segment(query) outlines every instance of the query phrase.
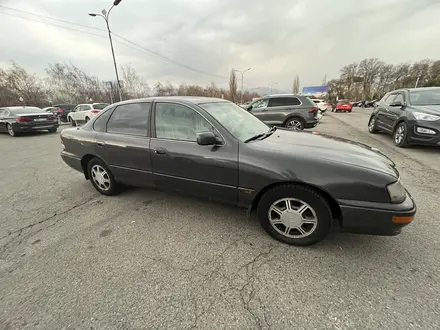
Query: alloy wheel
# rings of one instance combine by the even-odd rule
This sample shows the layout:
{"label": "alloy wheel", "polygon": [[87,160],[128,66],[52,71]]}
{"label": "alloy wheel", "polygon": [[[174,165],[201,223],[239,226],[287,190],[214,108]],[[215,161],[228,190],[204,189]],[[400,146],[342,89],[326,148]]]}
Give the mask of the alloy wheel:
{"label": "alloy wheel", "polygon": [[403,125],[399,125],[399,126],[396,130],[394,137],[395,143],[398,144],[398,145],[402,143],[402,142],[405,137],[406,132],[405,131],[405,127]]}
{"label": "alloy wheel", "polygon": [[294,120],[289,121],[287,125],[286,126],[287,128],[295,130],[302,130],[303,126],[302,122],[301,121],[297,119],[292,119]]}
{"label": "alloy wheel", "polygon": [[111,183],[109,175],[107,172],[102,166],[98,165],[94,165],[91,170],[91,172],[92,178],[94,182],[101,190],[106,191],[110,189],[111,185]]}
{"label": "alloy wheel", "polygon": [[373,117],[370,122],[369,127],[370,132],[373,132],[375,128],[376,121],[377,120]]}
{"label": "alloy wheel", "polygon": [[9,125],[8,123],[7,128],[8,132],[10,136],[15,136],[15,132],[12,126],[13,125]]}
{"label": "alloy wheel", "polygon": [[293,198],[283,198],[274,202],[269,209],[269,221],[272,227],[280,234],[289,238],[303,238],[312,234],[315,230],[317,228],[318,220],[315,210],[307,203],[301,200]]}

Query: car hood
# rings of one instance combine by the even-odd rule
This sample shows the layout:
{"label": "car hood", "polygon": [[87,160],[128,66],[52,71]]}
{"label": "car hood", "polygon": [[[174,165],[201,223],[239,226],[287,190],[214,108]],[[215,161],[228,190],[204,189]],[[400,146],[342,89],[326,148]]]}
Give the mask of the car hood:
{"label": "car hood", "polygon": [[335,137],[316,132],[296,131],[291,131],[282,129],[278,129],[275,133],[263,140],[253,142],[253,147],[271,150],[274,152],[295,155],[299,155],[311,158],[319,158],[327,161],[343,163],[372,170],[381,172],[392,176],[398,178],[399,174],[393,161],[377,149],[362,143]]}
{"label": "car hood", "polygon": [[411,107],[415,110],[413,111],[421,111],[428,114],[436,115],[440,115],[440,105],[429,105],[425,106],[413,106]]}

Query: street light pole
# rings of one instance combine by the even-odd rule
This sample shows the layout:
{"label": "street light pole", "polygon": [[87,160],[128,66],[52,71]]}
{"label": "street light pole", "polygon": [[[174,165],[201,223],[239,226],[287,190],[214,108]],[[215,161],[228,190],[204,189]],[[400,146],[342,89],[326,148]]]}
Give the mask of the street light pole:
{"label": "street light pole", "polygon": [[244,73],[252,69],[250,68],[249,68],[245,70],[238,70],[234,69],[235,72],[239,72],[241,75],[241,104],[243,104],[243,99],[244,89],[243,85],[244,79]]}
{"label": "street light pole", "polygon": [[114,66],[116,77],[118,89],[119,96],[119,100],[122,101],[122,97],[121,88],[118,72],[117,65],[115,57],[114,49],[112,40],[111,31],[109,25],[109,17],[111,10],[121,2],[121,0],[115,0],[109,10],[107,12],[104,8],[102,11],[102,14],[89,13],[89,16],[95,17],[98,16],[102,17],[105,21],[108,32],[110,43]]}
{"label": "street light pole", "polygon": [[273,85],[275,85],[279,83],[277,82],[273,82],[269,84],[270,88],[270,94],[272,94]]}

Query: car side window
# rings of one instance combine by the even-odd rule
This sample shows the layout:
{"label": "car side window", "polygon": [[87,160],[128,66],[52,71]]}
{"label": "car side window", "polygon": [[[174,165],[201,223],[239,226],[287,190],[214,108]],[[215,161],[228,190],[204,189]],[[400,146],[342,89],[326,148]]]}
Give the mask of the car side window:
{"label": "car side window", "polygon": [[285,106],[286,104],[286,98],[271,98],[269,102],[269,107],[274,107]]}
{"label": "car side window", "polygon": [[73,111],[73,112],[77,112],[80,111],[81,106],[78,106],[74,108]]}
{"label": "car side window", "polygon": [[116,108],[113,112],[107,124],[107,132],[110,133],[131,135],[140,136],[148,136],[148,126],[150,110],[151,103],[147,102],[143,102],[141,103],[133,103],[121,105]]}
{"label": "car side window", "polygon": [[402,105],[404,102],[404,98],[402,94],[400,93],[396,95],[394,100],[392,101],[395,102],[401,102]]}
{"label": "car side window", "polygon": [[102,132],[106,132],[107,128],[107,123],[111,115],[113,110],[111,108],[110,110],[103,112],[105,113],[100,114],[93,124],[93,127],[95,131]]}
{"label": "car side window", "polygon": [[196,111],[186,106],[173,103],[157,103],[155,116],[156,136],[158,138],[177,140],[190,141],[197,142],[197,134],[203,132],[214,131],[212,125]]}
{"label": "car side window", "polygon": [[[290,105],[296,106],[297,105],[301,105],[301,101],[298,98],[294,97],[290,97],[285,99],[285,105],[291,106]],[[322,101],[318,100],[317,99],[317,103],[319,103]]]}
{"label": "car side window", "polygon": [[261,108],[266,108],[268,105],[268,101],[270,100],[266,99],[263,99],[265,100],[260,100],[255,102],[255,103],[252,104],[252,108],[254,109]]}
{"label": "car side window", "polygon": [[384,102],[387,104],[389,104],[394,101],[394,100],[396,96],[396,94],[390,94],[385,100]]}
{"label": "car side window", "polygon": [[85,105],[83,110],[86,111],[94,109],[91,107],[93,106],[88,105]]}

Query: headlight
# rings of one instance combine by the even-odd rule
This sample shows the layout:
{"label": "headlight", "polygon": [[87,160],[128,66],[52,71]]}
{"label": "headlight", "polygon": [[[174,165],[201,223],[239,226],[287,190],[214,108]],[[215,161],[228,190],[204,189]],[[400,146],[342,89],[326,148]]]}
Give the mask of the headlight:
{"label": "headlight", "polygon": [[406,198],[406,191],[402,184],[400,182],[400,178],[399,180],[395,182],[388,185],[387,188],[390,198],[392,203],[403,203]]}
{"label": "headlight", "polygon": [[431,121],[435,121],[440,119],[440,116],[434,115],[418,112],[414,112],[412,113],[417,120]]}

